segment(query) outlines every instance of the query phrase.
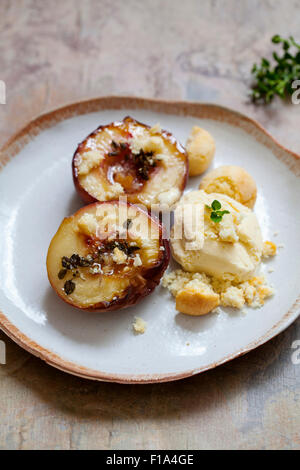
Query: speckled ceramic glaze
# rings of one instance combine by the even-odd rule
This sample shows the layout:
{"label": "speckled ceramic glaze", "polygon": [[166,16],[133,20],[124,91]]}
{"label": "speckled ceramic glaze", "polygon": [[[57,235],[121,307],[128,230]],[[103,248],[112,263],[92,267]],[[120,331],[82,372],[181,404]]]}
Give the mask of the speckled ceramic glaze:
{"label": "speckled ceramic glaze", "polygon": [[[178,379],[206,370],[240,355],[267,341],[288,326],[299,315],[300,241],[300,221],[297,215],[300,197],[300,158],[277,143],[255,122],[235,112],[217,106],[188,103],[172,103],[132,98],[109,97],[79,103],[54,111],[35,120],[11,140],[2,150],[0,158],[0,308],[0,327],[21,346],[54,366],[71,373],[93,379],[131,383],[159,382]],[[176,312],[173,298],[161,287],[136,306],[125,310],[96,314],[83,312],[64,303],[49,286],[45,263],[48,246],[63,217],[71,214],[83,204],[74,191],[71,170],[72,155],[78,143],[98,125],[121,119],[127,114],[143,122],[153,124],[160,122],[161,126],[170,131],[184,144],[192,125],[200,125],[212,133],[216,142],[216,153],[214,165],[235,164],[242,166],[254,176],[258,187],[258,197],[255,209],[261,225],[264,238],[273,240],[282,247],[276,257],[263,265],[263,269],[277,294],[260,309],[247,309],[245,314],[228,309],[201,317],[189,317]],[[131,326],[135,316],[143,318],[148,324],[145,335],[134,335]],[[187,190],[199,187],[200,177],[189,179]]]}

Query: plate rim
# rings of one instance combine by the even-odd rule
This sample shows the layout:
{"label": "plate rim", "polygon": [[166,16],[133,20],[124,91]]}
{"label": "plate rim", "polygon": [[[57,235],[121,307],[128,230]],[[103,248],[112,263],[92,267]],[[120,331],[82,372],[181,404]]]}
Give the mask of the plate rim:
{"label": "plate rim", "polygon": [[[0,149],[0,171],[13,157],[17,155],[28,142],[44,130],[66,119],[73,117],[103,110],[114,109],[119,110],[123,108],[140,109],[161,112],[168,114],[195,116],[195,117],[223,121],[227,122],[232,125],[241,128],[250,134],[245,127],[250,125],[257,134],[253,137],[272,150],[277,157],[287,155],[298,160],[300,156],[282,145],[257,121],[239,112],[226,107],[215,104],[200,102],[156,99],[131,96],[119,96],[113,95],[93,98],[73,102],[51,110],[36,117],[11,136]],[[188,370],[183,372],[158,374],[113,374],[94,370],[71,362],[43,347],[25,335],[0,311],[0,329],[22,348],[41,359],[50,365],[64,372],[80,377],[99,381],[114,382],[125,384],[136,384],[159,383],[178,380],[192,376],[214,368],[242,355],[262,345],[279,334],[294,322],[300,314],[300,294],[292,306],[280,320],[258,339],[241,348],[235,352],[205,366]],[[289,166],[290,171],[294,170]]]}

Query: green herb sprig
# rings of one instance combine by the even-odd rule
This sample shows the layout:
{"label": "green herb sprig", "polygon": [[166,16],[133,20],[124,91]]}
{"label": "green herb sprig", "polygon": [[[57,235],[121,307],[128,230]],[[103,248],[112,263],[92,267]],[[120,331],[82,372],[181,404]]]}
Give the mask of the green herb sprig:
{"label": "green herb sprig", "polygon": [[231,213],[227,210],[221,210],[221,204],[218,200],[214,200],[211,205],[212,206],[206,205],[205,206],[206,208],[211,211],[210,218],[213,222],[218,223],[222,220],[224,214],[228,214]]}
{"label": "green herb sprig", "polygon": [[288,95],[292,95],[295,90],[292,87],[292,82],[300,77],[300,44],[297,43],[291,35],[287,40],[277,34],[273,36],[271,40],[273,44],[281,44],[283,51],[282,55],[278,55],[274,50],[273,54],[274,64],[272,64],[266,58],[262,58],[260,65],[254,64],[251,71],[256,81],[252,87],[251,96],[253,102],[260,103],[270,103],[276,95],[283,99]]}

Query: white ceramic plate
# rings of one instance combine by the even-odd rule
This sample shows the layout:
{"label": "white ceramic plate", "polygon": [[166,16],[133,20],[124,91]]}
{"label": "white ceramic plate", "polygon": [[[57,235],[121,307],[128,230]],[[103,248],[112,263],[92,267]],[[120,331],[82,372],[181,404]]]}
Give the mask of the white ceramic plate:
{"label": "white ceramic plate", "polygon": [[[206,370],[244,353],[273,337],[295,320],[299,313],[300,253],[300,221],[298,216],[300,196],[300,158],[280,146],[255,122],[237,113],[217,106],[186,103],[170,103],[132,98],[114,98],[98,99],[72,105],[38,118],[12,139],[2,150],[0,161],[3,167],[0,173],[0,308],[0,327],[21,346],[58,368],[71,373],[93,379],[133,383],[158,382],[182,378]],[[214,165],[229,164],[241,165],[253,175],[258,185],[258,198],[255,210],[262,226],[264,238],[284,244],[278,255],[264,266],[267,276],[277,291],[275,297],[268,301],[262,309],[248,309],[246,315],[224,308],[220,314],[212,314],[202,317],[189,317],[176,312],[173,300],[168,292],[161,287],[136,306],[124,310],[99,314],[85,313],[66,304],[53,292],[48,283],[45,262],[48,246],[62,219],[84,205],[74,191],[71,173],[71,160],[76,144],[99,125],[123,118],[126,114],[151,125],[158,122],[184,144],[192,124],[201,125],[213,134],[217,147]],[[133,335],[131,324],[136,315],[146,320],[148,327],[145,335]],[[198,187],[199,177],[189,181],[187,190]],[[274,268],[274,273],[268,273],[269,268]]]}

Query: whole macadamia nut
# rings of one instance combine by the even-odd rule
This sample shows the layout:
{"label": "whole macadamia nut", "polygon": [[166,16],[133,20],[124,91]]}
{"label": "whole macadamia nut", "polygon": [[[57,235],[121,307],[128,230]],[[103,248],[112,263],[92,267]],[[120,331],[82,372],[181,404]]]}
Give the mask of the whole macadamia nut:
{"label": "whole macadamia nut", "polygon": [[241,167],[232,165],[218,167],[206,174],[199,185],[199,189],[201,189],[208,193],[219,193],[224,194],[234,199],[238,202],[252,209],[254,207],[256,199],[257,191],[256,183],[250,174]]}
{"label": "whole macadamia nut", "polygon": [[192,176],[200,175],[208,168],[212,161],[215,153],[215,143],[213,138],[209,132],[197,126],[194,126],[187,140],[186,146],[186,150],[188,155],[189,161],[189,175]]}

